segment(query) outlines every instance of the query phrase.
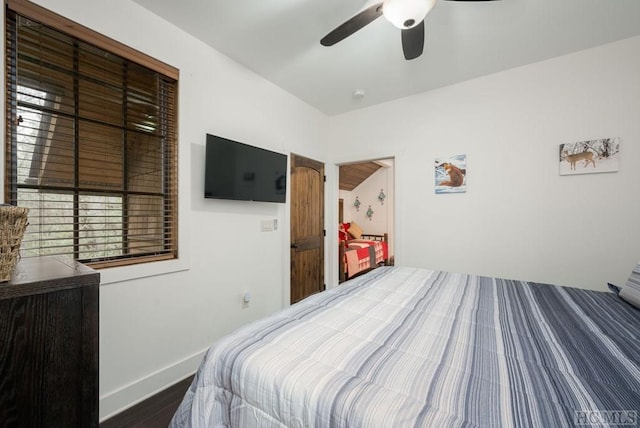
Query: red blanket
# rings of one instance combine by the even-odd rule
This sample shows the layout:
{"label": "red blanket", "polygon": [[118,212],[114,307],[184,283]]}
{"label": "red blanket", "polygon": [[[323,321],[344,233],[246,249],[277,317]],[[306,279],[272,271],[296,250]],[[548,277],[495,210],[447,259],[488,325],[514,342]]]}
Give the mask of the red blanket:
{"label": "red blanket", "polygon": [[365,270],[372,268],[385,261],[388,257],[388,248],[387,243],[383,241],[379,241],[358,239],[347,241],[347,247],[345,253],[345,272],[347,278]]}

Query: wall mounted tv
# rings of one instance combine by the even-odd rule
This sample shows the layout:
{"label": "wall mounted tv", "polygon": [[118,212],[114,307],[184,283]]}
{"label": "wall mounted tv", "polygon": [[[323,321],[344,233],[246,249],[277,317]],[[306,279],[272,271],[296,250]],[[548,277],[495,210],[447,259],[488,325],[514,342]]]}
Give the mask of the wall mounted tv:
{"label": "wall mounted tv", "polygon": [[206,142],[204,198],[273,202],[284,203],[286,198],[287,155],[256,147],[213,135],[207,134]]}

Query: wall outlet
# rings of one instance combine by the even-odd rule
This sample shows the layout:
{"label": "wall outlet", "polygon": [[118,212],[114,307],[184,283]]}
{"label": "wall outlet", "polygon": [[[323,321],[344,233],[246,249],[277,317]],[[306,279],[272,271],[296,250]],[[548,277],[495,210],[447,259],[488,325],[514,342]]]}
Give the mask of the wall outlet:
{"label": "wall outlet", "polygon": [[251,292],[249,291],[244,291],[241,297],[242,303],[242,308],[248,308],[250,304],[251,298]]}

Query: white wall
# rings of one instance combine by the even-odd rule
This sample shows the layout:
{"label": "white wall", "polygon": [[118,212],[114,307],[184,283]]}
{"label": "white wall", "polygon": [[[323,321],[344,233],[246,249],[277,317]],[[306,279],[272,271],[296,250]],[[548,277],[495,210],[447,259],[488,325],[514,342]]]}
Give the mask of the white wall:
{"label": "white wall", "polygon": [[[345,206],[345,212],[349,212],[349,217],[354,221],[360,225],[365,233],[382,234],[389,231],[387,225],[389,217],[388,213],[390,205],[388,200],[385,200],[385,204],[380,204],[378,197],[381,189],[384,189],[385,195],[391,195],[393,192],[389,190],[389,175],[393,170],[385,167],[379,169],[351,191],[352,197],[351,205]],[[352,203],[355,201],[356,195],[361,203],[358,211]],[[367,216],[367,210],[370,205],[373,213],[370,219]]]}
{"label": "white wall", "polygon": [[[203,199],[203,169],[205,133],[212,133],[283,153],[293,152],[322,161],[326,159],[325,136],[327,124],[326,116],[128,0],[106,2],[97,0],[37,0],[41,5],[180,69],[179,106],[180,261],[149,264],[131,269],[102,270],[102,278],[107,282],[100,291],[100,415],[102,419],[192,373],[201,359],[203,351],[218,337],[247,322],[278,310],[288,301],[289,293],[289,204],[257,203],[208,200]],[[259,232],[262,219],[278,219],[279,229],[275,232]],[[247,289],[252,291],[253,299],[249,308],[242,310],[240,295]],[[133,275],[145,278],[128,280]],[[176,272],[158,275],[167,270]]]}
{"label": "white wall", "polygon": [[344,205],[343,208],[343,222],[352,222],[351,208],[355,198],[351,191],[345,190],[338,190],[338,198],[343,200]]}
{"label": "white wall", "polygon": [[[396,158],[396,264],[555,283],[605,291],[607,281],[622,283],[640,257],[640,199],[637,194],[640,176],[640,38],[636,37],[608,45],[508,71],[331,118],[329,141],[331,157],[337,161],[376,158],[381,151]],[[607,137],[620,137],[622,156],[620,172],[561,177],[558,172],[558,144]],[[462,153],[468,155],[467,192],[463,194],[434,195],[433,159]]]}

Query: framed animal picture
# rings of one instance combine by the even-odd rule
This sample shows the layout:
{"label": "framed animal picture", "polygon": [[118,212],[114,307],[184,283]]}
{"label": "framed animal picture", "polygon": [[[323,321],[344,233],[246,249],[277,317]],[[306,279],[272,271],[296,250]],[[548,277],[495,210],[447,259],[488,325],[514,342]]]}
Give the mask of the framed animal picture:
{"label": "framed animal picture", "polygon": [[466,185],[467,157],[465,153],[447,158],[435,158],[435,194],[454,193],[462,193],[466,192]]}
{"label": "framed animal picture", "polygon": [[605,139],[593,140],[571,143],[561,144],[559,148],[559,169],[560,175],[569,175],[593,173],[606,172],[615,172],[619,170],[620,154],[620,145],[619,138],[607,138]]}

